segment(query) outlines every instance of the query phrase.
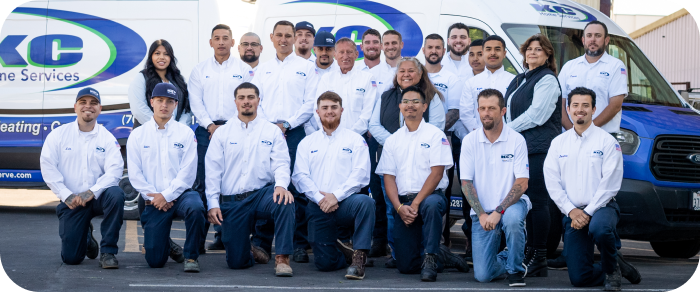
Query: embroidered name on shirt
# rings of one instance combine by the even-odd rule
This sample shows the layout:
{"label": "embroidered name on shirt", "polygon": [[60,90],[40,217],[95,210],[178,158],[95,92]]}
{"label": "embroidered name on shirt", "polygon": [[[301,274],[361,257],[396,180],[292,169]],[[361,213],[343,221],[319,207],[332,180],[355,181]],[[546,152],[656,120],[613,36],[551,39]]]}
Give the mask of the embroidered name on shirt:
{"label": "embroidered name on shirt", "polygon": [[594,152],[593,150],[593,154],[600,156],[603,156],[603,152],[599,150],[595,150]]}
{"label": "embroidered name on shirt", "polygon": [[426,143],[421,143],[420,146],[427,149],[430,148],[430,145]]}
{"label": "embroidered name on shirt", "polygon": [[144,148],[150,148],[150,146],[144,146]]}
{"label": "embroidered name on shirt", "polygon": [[348,148],[344,148],[341,150],[347,153],[352,153],[352,150]]}
{"label": "embroidered name on shirt", "polygon": [[566,158],[569,156],[567,155],[559,155],[559,158]]}
{"label": "embroidered name on shirt", "polygon": [[271,146],[272,144],[272,142],[266,140],[262,140],[261,143],[267,145],[267,146]]}
{"label": "embroidered name on shirt", "polygon": [[66,148],[64,149],[66,150],[73,150],[69,147],[68,147]]}
{"label": "embroidered name on shirt", "polygon": [[575,78],[578,76],[576,75],[570,75],[570,78]]}
{"label": "embroidered name on shirt", "polygon": [[503,154],[505,155],[501,155],[501,160],[504,162],[509,162],[513,161],[514,155],[512,154]]}
{"label": "embroidered name on shirt", "polygon": [[105,149],[100,147],[96,147],[96,151],[101,152],[105,152]]}
{"label": "embroidered name on shirt", "polygon": [[237,145],[237,142],[230,142],[231,145]]}
{"label": "embroidered name on shirt", "polygon": [[175,143],[172,145],[176,148],[180,148],[180,149],[184,148],[184,145],[180,143]]}
{"label": "embroidered name on shirt", "polygon": [[317,150],[312,150],[311,153],[316,153],[319,151]]}
{"label": "embroidered name on shirt", "polygon": [[301,76],[306,77],[306,74],[302,72],[298,71],[297,73],[296,71],[296,74]]}

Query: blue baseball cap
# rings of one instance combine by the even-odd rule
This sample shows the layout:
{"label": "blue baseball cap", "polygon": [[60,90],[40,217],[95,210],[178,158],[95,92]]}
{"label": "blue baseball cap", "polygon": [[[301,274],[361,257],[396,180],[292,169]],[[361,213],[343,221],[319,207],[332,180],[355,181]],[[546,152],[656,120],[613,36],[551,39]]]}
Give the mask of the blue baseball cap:
{"label": "blue baseball cap", "polygon": [[81,89],[77,95],[75,102],[76,100],[76,102],[81,98],[85,96],[89,96],[93,97],[98,100],[98,101],[101,105],[101,100],[99,92],[93,88],[89,87],[87,87],[82,89]]}
{"label": "blue baseball cap", "polygon": [[316,47],[334,47],[335,45],[335,36],[331,33],[327,31],[319,31],[317,35],[315,37],[313,46]]}
{"label": "blue baseball cap", "polygon": [[304,21],[297,23],[295,26],[295,30],[299,30],[304,29],[311,31],[311,32],[314,36],[316,33],[316,31],[313,25],[310,23],[306,21]]}
{"label": "blue baseball cap", "polygon": [[175,86],[169,83],[158,83],[154,88],[152,92],[151,97],[165,97],[173,99],[176,101],[179,101],[177,90]]}

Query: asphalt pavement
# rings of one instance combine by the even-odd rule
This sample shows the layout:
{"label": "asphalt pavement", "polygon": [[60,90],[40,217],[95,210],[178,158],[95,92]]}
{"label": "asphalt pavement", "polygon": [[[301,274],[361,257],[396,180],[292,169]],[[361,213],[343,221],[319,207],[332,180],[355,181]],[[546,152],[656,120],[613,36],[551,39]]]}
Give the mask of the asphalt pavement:
{"label": "asphalt pavement", "polygon": [[[569,284],[567,270],[550,270],[547,278],[526,278],[527,287],[511,288],[504,279],[488,283],[477,283],[473,277],[473,272],[463,273],[451,269],[439,274],[437,282],[425,283],[420,281],[419,275],[405,275],[384,267],[385,258],[375,258],[375,267],[367,267],[365,280],[351,281],[344,278],[344,270],[332,272],[316,271],[311,254],[311,262],[303,264],[291,263],[295,277],[279,278],[274,276],[274,261],[243,270],[228,269],[223,251],[210,251],[199,258],[202,272],[198,274],[184,273],[182,264],[178,264],[171,260],[162,269],[150,269],[139,249],[144,240],[139,221],[126,221],[121,229],[118,258],[120,265],[119,270],[105,270],[98,268],[98,260],[87,259],[79,265],[72,266],[63,264],[60,257],[60,238],[58,232],[58,220],[55,214],[55,202],[48,202],[39,206],[0,206],[0,257],[5,271],[11,280],[21,287],[33,291],[56,291],[60,290],[81,291],[226,291],[312,290],[327,291],[336,290],[395,291],[414,290],[449,291],[600,291],[601,287],[575,288]],[[623,240],[623,252],[626,259],[638,268],[644,278],[640,284],[633,285],[623,279],[623,290],[634,291],[666,291],[680,287],[690,278],[698,267],[698,256],[688,259],[670,259],[657,257],[647,242]],[[452,229],[452,250],[457,253],[463,252],[465,239],[460,228],[461,220]],[[180,244],[184,244],[185,232],[184,222],[177,220],[172,225],[171,237]],[[100,216],[92,220],[95,229],[95,237],[100,240]],[[213,228],[208,235],[208,241],[213,240]]]}

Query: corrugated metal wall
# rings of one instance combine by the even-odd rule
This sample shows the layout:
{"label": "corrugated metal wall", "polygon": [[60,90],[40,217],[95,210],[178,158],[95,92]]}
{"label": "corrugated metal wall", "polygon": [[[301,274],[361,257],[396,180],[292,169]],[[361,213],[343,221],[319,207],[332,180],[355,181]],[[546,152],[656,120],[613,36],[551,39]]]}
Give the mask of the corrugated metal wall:
{"label": "corrugated metal wall", "polygon": [[[696,88],[700,88],[700,32],[696,23],[691,15],[687,14],[669,23],[641,36],[634,40],[641,49],[659,69],[669,82],[691,82],[691,87]],[[673,86],[677,89],[685,89],[679,86]]]}

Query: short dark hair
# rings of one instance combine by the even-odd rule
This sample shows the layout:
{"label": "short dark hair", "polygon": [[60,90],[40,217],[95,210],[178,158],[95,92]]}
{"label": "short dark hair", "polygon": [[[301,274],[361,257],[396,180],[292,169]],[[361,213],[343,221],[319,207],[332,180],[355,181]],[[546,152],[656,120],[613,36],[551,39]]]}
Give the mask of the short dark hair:
{"label": "short dark hair", "polygon": [[419,94],[421,98],[423,103],[427,103],[426,96],[424,92],[419,87],[415,86],[410,86],[402,90],[402,97],[408,93],[409,92],[415,92]]}
{"label": "short dark hair", "polygon": [[596,102],[596,93],[592,90],[585,87],[576,87],[568,94],[567,99],[567,107],[570,106],[573,95],[587,95],[591,97],[591,106],[595,108]]}
{"label": "short dark hair", "polygon": [[351,39],[347,37],[343,37],[336,41],[335,46],[336,48],[339,44],[343,43],[347,43],[351,44],[353,48],[357,51],[357,44]]}
{"label": "short dark hair", "polygon": [[476,39],[478,40],[473,40],[470,45],[470,47],[477,46],[483,47],[484,41],[483,39]]}
{"label": "short dark hair", "polygon": [[584,37],[585,35],[585,29],[589,26],[593,24],[597,24],[602,26],[604,29],[604,33],[605,31],[604,37],[607,37],[608,35],[608,29],[605,23],[602,22],[597,20],[595,20],[586,24],[583,31],[584,31]]}
{"label": "short dark hair", "polygon": [[380,42],[381,42],[382,37],[380,33],[375,29],[370,28],[363,33],[362,37],[362,41],[364,40],[365,36],[369,35],[373,35],[379,38]]}
{"label": "short dark hair", "polygon": [[489,88],[482,91],[478,94],[477,103],[479,99],[484,98],[488,98],[494,96],[498,98],[500,110],[501,109],[505,107],[505,101],[503,96],[501,92],[495,89],[493,89]]}
{"label": "short dark hair", "polygon": [[433,40],[440,40],[442,42],[443,48],[445,44],[444,40],[439,34],[433,33],[434,34],[430,34],[425,37],[425,42],[430,39]]}
{"label": "short dark hair", "polygon": [[399,41],[401,42],[402,40],[402,36],[398,31],[391,29],[393,30],[388,30],[383,33],[382,36],[391,35],[395,35],[399,37]]}
{"label": "short dark hair", "polygon": [[504,51],[506,48],[506,44],[504,40],[504,39],[497,35],[490,35],[492,36],[488,36],[483,42],[482,47],[486,45],[484,44],[489,41],[498,41],[502,43]]}
{"label": "short dark hair", "polygon": [[219,29],[223,29],[228,30],[229,33],[232,38],[232,32],[231,28],[227,25],[223,24],[217,24],[212,30],[211,36],[213,36],[214,31]]}
{"label": "short dark hair", "polygon": [[239,89],[253,89],[255,93],[256,96],[259,97],[259,90],[257,86],[252,83],[248,82],[242,82],[234,91],[234,99],[237,95],[237,91],[238,93]]}
{"label": "short dark hair", "polygon": [[317,106],[320,106],[320,102],[323,100],[328,100],[330,101],[339,103],[342,109],[342,98],[336,93],[331,91],[327,91],[323,93],[322,93],[317,100]]}
{"label": "short dark hair", "polygon": [[460,22],[461,23],[455,23],[451,25],[448,29],[447,37],[449,38],[450,36],[451,30],[456,29],[463,29],[467,31],[468,34],[469,32],[469,27],[466,25]]}
{"label": "short dark hair", "polygon": [[292,29],[294,34],[296,30],[294,24],[289,21],[285,20],[281,20],[276,23],[273,28],[273,34],[275,30],[278,26],[290,26]]}

